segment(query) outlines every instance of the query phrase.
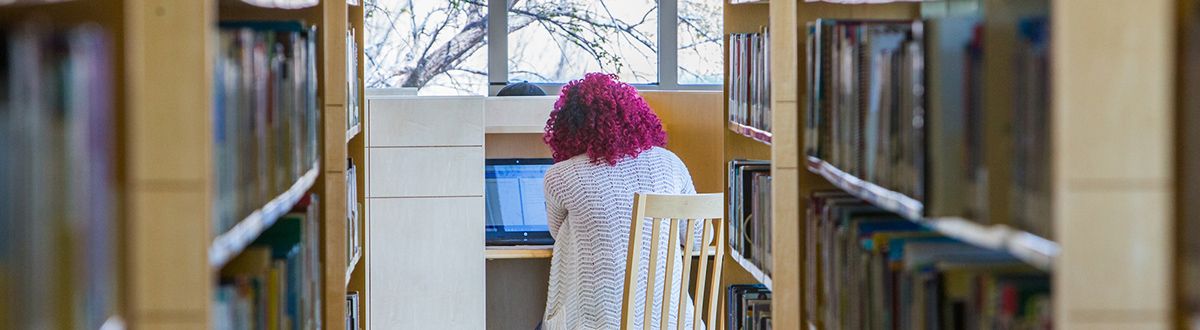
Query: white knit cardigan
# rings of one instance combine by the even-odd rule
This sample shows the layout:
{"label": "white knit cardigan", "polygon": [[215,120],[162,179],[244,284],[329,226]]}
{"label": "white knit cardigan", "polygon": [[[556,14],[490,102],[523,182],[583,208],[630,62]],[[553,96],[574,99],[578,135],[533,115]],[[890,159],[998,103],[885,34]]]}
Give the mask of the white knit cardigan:
{"label": "white knit cardigan", "polygon": [[[634,157],[621,160],[614,166],[590,163],[585,154],[557,163],[546,173],[544,185],[550,231],[555,240],[549,280],[548,297],[543,323],[546,330],[616,329],[620,326],[628,240],[634,193],[694,194],[695,190],[688,170],[676,155],[664,149],[655,147]],[[647,281],[651,225],[646,223],[640,274],[635,292],[644,292]],[[678,297],[682,273],[682,258],[678,256],[675,261],[672,296]],[[660,318],[662,288],[656,290],[651,329],[657,329]],[[644,314],[644,298],[638,298],[633,308],[639,330]],[[669,229],[664,222],[660,243],[660,260],[666,259],[666,237]],[[691,297],[687,299],[685,324],[690,330],[693,312]],[[659,262],[656,283],[663,283],[666,264]],[[675,328],[678,315],[674,312],[668,314],[670,327]],[[702,230],[698,226],[691,231],[699,243]],[[678,311],[676,298],[669,311]]]}

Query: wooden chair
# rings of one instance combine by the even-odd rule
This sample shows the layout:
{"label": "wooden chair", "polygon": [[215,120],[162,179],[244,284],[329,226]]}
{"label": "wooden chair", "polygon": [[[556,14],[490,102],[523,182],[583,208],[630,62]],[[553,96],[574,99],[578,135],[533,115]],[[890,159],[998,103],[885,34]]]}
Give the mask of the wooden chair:
{"label": "wooden chair", "polygon": [[[635,314],[632,310],[636,299],[645,299],[643,329],[651,329],[656,285],[662,285],[660,329],[666,330],[671,313],[670,309],[673,299],[678,302],[677,316],[677,329],[685,329],[686,299],[691,271],[690,256],[699,255],[695,292],[692,296],[694,311],[692,322],[695,330],[701,323],[702,307],[708,301],[707,322],[712,330],[717,323],[717,308],[720,295],[720,282],[725,245],[724,204],[723,193],[712,194],[681,195],[635,194],[629,244],[622,311],[622,330],[628,330],[634,328]],[[636,288],[640,271],[643,231],[643,224],[647,221],[652,221],[652,232],[646,292],[630,292]],[[716,242],[715,246],[700,244],[700,252],[693,253],[695,235],[689,233],[682,244],[678,244],[680,221],[686,221],[689,229],[703,224],[702,242]],[[675,262],[681,245],[683,246],[683,273],[678,297],[672,297],[673,277]],[[661,236],[661,225],[663,221],[669,222],[668,250],[666,260],[658,260]],[[663,283],[655,283],[659,262],[667,262]],[[711,278],[707,277],[709,270],[708,254],[710,249],[716,249]]]}

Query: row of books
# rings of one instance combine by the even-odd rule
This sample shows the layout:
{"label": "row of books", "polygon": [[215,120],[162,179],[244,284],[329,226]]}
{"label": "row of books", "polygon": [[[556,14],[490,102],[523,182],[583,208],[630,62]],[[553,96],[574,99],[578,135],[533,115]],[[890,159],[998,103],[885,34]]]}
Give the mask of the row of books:
{"label": "row of books", "polygon": [[346,322],[345,329],[350,330],[357,330],[361,328],[360,309],[360,294],[356,291],[347,292],[345,304],[346,305],[345,320]]}
{"label": "row of books", "polygon": [[835,166],[847,173],[922,201],[925,195],[925,108],[923,91],[924,81],[923,71],[924,57],[921,22],[905,21],[844,21],[821,19],[808,25],[808,96],[805,133],[805,153]]}
{"label": "row of books", "polygon": [[346,129],[348,130],[360,124],[360,113],[359,104],[360,98],[358,86],[361,86],[361,80],[359,76],[358,57],[359,48],[356,37],[356,31],[351,27],[347,32],[346,38],[347,42],[347,51],[346,55],[347,61],[347,75],[346,80],[347,88],[346,92],[347,98],[345,106],[346,114]]}
{"label": "row of books", "polygon": [[[1051,236],[1049,216],[1049,91],[1048,87],[1049,25],[1044,17],[1018,19],[1012,48],[1015,54],[1013,81],[998,81],[985,71],[984,26],[978,17],[964,16],[915,21],[875,20],[818,20],[807,25],[807,87],[810,98],[806,106],[805,153],[859,179],[912,198],[922,204],[922,216],[934,217],[949,216],[991,221],[987,218],[991,191],[1004,191],[1011,196],[1012,225],[1045,237]],[[988,137],[1011,140],[1011,181],[988,180],[987,150],[1005,141],[988,141]],[[1013,98],[1013,108],[984,108],[984,98]],[[996,124],[1012,128],[1000,136],[984,134]],[[987,113],[1002,112],[1013,120],[1010,127]],[[1013,86],[1010,96],[1001,91]],[[988,185],[1005,185],[990,189]]]}
{"label": "row of books", "polygon": [[316,92],[317,86],[315,44],[317,37],[315,30],[297,22],[221,22],[215,77],[214,128],[215,176],[214,233],[222,233],[287,189],[317,161],[317,128],[319,116]]}
{"label": "row of books", "polygon": [[824,328],[867,329],[1051,329],[1050,276],[1020,262],[1011,255],[970,245],[938,234],[918,224],[864,202],[840,191],[813,192],[808,204],[806,232],[805,297],[805,316]]}
{"label": "row of books", "polygon": [[771,124],[769,36],[768,31],[764,29],[761,33],[734,33],[729,35],[729,63],[728,106],[729,120],[734,123],[755,128],[767,132],[771,132]]}
{"label": "row of books", "polygon": [[0,327],[19,329],[98,328],[116,312],[119,299],[116,267],[121,264],[117,251],[121,198],[117,176],[116,145],[118,120],[114,102],[116,76],[111,31],[90,23],[56,27],[28,22],[2,22],[0,26],[0,298]]}
{"label": "row of books", "polygon": [[759,268],[764,274],[769,275],[772,267],[771,256],[771,181],[770,162],[759,160],[738,160],[729,161],[729,182],[728,233],[730,248]]}
{"label": "row of books", "polygon": [[358,200],[357,175],[357,168],[352,159],[348,158],[348,167],[346,173],[346,182],[347,192],[346,203],[347,207],[346,222],[346,231],[347,253],[346,257],[348,261],[352,260],[354,256],[361,252],[359,220],[361,215]]}
{"label": "row of books", "polygon": [[319,209],[316,196],[311,196],[297,204],[292,212],[277,220],[274,225],[263,232],[254,243],[221,269],[212,312],[212,321],[215,329],[321,329],[321,318],[322,270],[320,264]]}
{"label": "row of books", "polygon": [[771,322],[771,291],[761,284],[736,284],[728,287],[726,293],[726,328],[733,330],[767,330],[772,329]]}

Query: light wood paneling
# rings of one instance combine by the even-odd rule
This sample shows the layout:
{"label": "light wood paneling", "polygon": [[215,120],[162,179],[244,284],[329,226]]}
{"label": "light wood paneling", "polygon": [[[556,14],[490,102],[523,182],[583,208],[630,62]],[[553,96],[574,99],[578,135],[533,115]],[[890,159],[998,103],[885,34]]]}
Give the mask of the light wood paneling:
{"label": "light wood paneling", "polygon": [[191,314],[206,315],[212,277],[207,261],[209,222],[194,218],[194,214],[208,214],[208,205],[202,202],[208,197],[201,191],[139,190],[132,195],[134,208],[131,216],[139,221],[132,222],[131,235],[134,239],[130,245],[131,269],[129,283],[135,285],[131,302],[135,315],[148,314]]}
{"label": "light wood paneling", "polygon": [[124,298],[123,312],[130,326],[136,328],[154,328],[151,322],[169,322],[184,328],[207,328],[212,277],[207,261],[207,249],[210,242],[211,196],[211,84],[211,39],[215,17],[214,3],[206,1],[127,1],[119,4],[125,17],[123,34],[123,71],[114,71],[122,76],[125,105],[123,109],[122,164],[125,183],[127,212],[124,255],[127,268],[122,270]]}
{"label": "light wood paneling", "polygon": [[641,95],[660,118],[668,135],[667,149],[675,153],[688,168],[697,192],[724,192],[724,164],[722,158],[722,136],[713,132],[727,132],[722,111],[724,103],[721,93],[713,91],[642,91]]}
{"label": "light wood paneling", "polygon": [[1169,326],[1166,316],[1173,313],[1172,261],[1175,192],[1170,188],[1173,138],[1170,122],[1174,105],[1175,0],[1154,0],[1133,2],[1121,1],[1057,0],[1053,1],[1054,27],[1052,34],[1053,63],[1052,158],[1055,231],[1064,253],[1056,260],[1054,278],[1055,326],[1065,328],[1092,328],[1099,323],[1124,326],[1125,321],[1104,318],[1108,315],[1137,315],[1133,321]]}
{"label": "light wood paneling", "polygon": [[368,197],[431,197],[454,196],[483,196],[484,160],[483,147],[450,147],[446,148],[426,147],[414,147],[412,148],[370,148],[366,151],[370,154],[368,166],[372,168],[372,174],[368,179],[370,183]]}
{"label": "light wood paneling", "polygon": [[461,197],[457,198],[424,198],[368,199],[371,225],[369,251],[386,251],[372,254],[370,277],[377,280],[371,282],[369,306],[373,324],[390,329],[485,329],[485,302],[484,219],[483,197]]}
{"label": "light wood paneling", "polygon": [[485,103],[486,133],[538,133],[543,132],[549,118],[549,114],[553,109],[557,96],[526,96],[522,97],[487,97]]}
{"label": "light wood paneling", "polygon": [[482,145],[484,130],[483,97],[407,97],[405,98],[372,99],[370,109],[371,119],[368,123],[372,128],[368,130],[370,146],[445,146]]}
{"label": "light wood paneling", "polygon": [[485,152],[486,158],[551,158],[552,154],[551,150],[542,140],[543,134],[539,133],[526,133],[524,134],[486,134],[485,139]]}
{"label": "light wood paneling", "polygon": [[1170,233],[1162,223],[1154,224],[1167,218],[1170,206],[1169,193],[1165,190],[1161,192],[1133,191],[1068,192],[1060,195],[1062,208],[1058,218],[1059,226],[1076,229],[1058,232],[1058,237],[1064,244],[1062,254],[1064,258],[1056,267],[1056,273],[1062,277],[1056,287],[1071,300],[1069,312],[1076,310],[1169,310],[1170,282],[1165,280],[1170,278]]}

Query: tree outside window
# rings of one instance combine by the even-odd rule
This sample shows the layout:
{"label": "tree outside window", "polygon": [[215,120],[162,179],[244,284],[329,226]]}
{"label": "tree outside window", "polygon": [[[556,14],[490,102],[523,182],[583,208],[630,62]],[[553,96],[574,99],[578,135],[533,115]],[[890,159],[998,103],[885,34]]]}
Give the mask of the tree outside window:
{"label": "tree outside window", "polygon": [[[659,83],[658,62],[660,56],[678,56],[678,84],[720,84],[722,69],[721,0],[660,0],[678,2],[679,20],[671,23],[678,25],[678,50],[659,55],[658,39],[662,30],[658,17],[659,2],[655,0],[509,0],[507,8],[507,27],[507,31],[508,55],[506,59],[509,81],[521,81],[560,83],[581,77],[584,72],[598,71],[615,73],[627,82],[641,84]],[[367,0],[365,4],[366,24],[364,53],[367,67],[366,83],[368,88],[414,87],[419,89],[421,95],[439,95],[486,94],[488,82],[488,10],[486,0]]]}

